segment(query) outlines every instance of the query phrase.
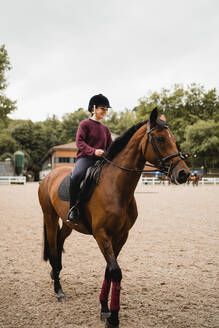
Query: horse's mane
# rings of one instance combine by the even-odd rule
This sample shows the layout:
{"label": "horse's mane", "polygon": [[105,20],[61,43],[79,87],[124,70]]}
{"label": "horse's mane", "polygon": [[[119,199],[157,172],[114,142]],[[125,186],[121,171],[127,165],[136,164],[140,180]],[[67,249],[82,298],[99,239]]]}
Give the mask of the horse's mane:
{"label": "horse's mane", "polygon": [[107,152],[105,156],[107,159],[111,160],[126,146],[128,142],[137,130],[145,124],[147,123],[147,121],[143,121],[143,122],[138,123],[130,128],[121,135],[122,136],[117,137],[111,145]]}
{"label": "horse's mane", "polygon": [[[105,155],[106,158],[110,160],[111,160],[126,146],[128,142],[137,130],[148,122],[148,120],[142,122],[140,122],[130,128],[126,131],[120,136],[116,138],[112,144],[111,143],[110,147]],[[159,118],[156,121],[157,128],[161,130],[167,127],[167,123]]]}

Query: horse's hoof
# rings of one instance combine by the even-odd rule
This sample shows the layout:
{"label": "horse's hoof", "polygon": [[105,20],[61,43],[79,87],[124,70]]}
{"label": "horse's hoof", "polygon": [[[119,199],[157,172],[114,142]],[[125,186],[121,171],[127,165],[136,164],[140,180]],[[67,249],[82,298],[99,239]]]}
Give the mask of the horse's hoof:
{"label": "horse's hoof", "polygon": [[119,324],[115,326],[116,325],[111,325],[113,324],[109,323],[108,319],[106,322],[105,328],[119,328]]}
{"label": "horse's hoof", "polygon": [[57,294],[57,298],[59,302],[65,301],[66,299],[66,298],[65,294],[61,291],[60,290]]}
{"label": "horse's hoof", "polygon": [[100,320],[104,322],[106,322],[107,318],[110,317],[111,313],[110,311],[108,312],[101,312],[100,316]]}

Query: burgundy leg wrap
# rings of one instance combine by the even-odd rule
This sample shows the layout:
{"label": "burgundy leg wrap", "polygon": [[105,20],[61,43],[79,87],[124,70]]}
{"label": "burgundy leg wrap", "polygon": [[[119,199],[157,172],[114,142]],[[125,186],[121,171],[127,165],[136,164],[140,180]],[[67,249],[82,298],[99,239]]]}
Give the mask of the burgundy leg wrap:
{"label": "burgundy leg wrap", "polygon": [[106,301],[108,301],[108,297],[110,289],[111,284],[111,280],[108,280],[104,279],[103,284],[101,289],[100,298],[99,296],[100,301],[108,302]]}
{"label": "burgundy leg wrap", "polygon": [[112,282],[112,290],[111,297],[110,310],[113,311],[115,310],[118,311],[120,310],[120,288],[121,290],[120,285],[122,283],[118,282]]}

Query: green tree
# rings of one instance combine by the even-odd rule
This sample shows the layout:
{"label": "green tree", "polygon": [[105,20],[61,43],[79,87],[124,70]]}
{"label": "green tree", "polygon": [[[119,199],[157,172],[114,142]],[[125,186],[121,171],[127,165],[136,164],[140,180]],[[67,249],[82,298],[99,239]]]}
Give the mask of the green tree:
{"label": "green tree", "polygon": [[16,108],[15,104],[16,102],[9,99],[4,93],[6,88],[7,88],[6,77],[6,72],[10,70],[11,69],[11,65],[9,60],[7,51],[4,44],[0,47],[0,116],[1,126],[3,122],[5,125],[7,121],[7,115],[16,109]]}
{"label": "green tree", "polygon": [[79,109],[71,113],[68,113],[63,116],[63,119],[61,127],[62,129],[61,137],[62,143],[68,143],[74,141],[76,137],[76,133],[79,125],[81,121],[88,118],[90,114],[82,108],[79,108]]}
{"label": "green tree", "polygon": [[213,167],[219,164],[219,151],[218,153],[219,145],[219,123],[217,123],[212,120],[205,121],[203,120],[198,120],[195,124],[187,126],[185,130],[185,140],[182,145],[184,149],[190,153],[190,160],[194,166],[204,166],[206,172],[208,168]]}
{"label": "green tree", "polygon": [[16,141],[22,151],[25,152],[26,165],[26,169],[34,171],[36,175],[40,168],[40,161],[46,150],[42,131],[42,123],[38,123],[34,124],[32,121],[28,120],[29,121],[19,123],[12,128],[11,135]]}
{"label": "green tree", "polygon": [[14,159],[14,154],[12,153],[6,152],[0,155],[0,161],[4,161],[9,158],[10,158],[10,159],[13,163]]}
{"label": "green tree", "polygon": [[158,106],[160,107],[161,97],[162,96],[158,93],[149,91],[147,95],[139,99],[139,103],[135,108],[134,106],[133,110],[136,114],[136,121],[138,122],[143,121],[149,118],[150,112],[151,114],[152,109]]}
{"label": "green tree", "polygon": [[56,145],[58,145],[62,143],[62,124],[54,114],[52,117],[48,117],[44,122],[41,122],[41,129],[42,129],[41,133],[42,133],[45,145],[45,147],[47,150],[47,151],[52,147]]}
{"label": "green tree", "polygon": [[104,124],[108,126],[108,127],[112,133],[116,133],[116,128],[119,123],[119,117],[118,113],[113,110],[114,109],[109,109],[108,113],[107,114],[107,115],[103,121]]}
{"label": "green tree", "polygon": [[174,85],[173,89],[162,89],[160,93],[156,92],[150,92],[147,96],[140,99],[139,101],[139,105],[134,108],[138,122],[147,118],[148,118],[151,111],[156,105],[159,109],[161,113],[165,113],[168,122],[175,135],[177,143],[181,143],[185,140],[184,133],[186,126],[193,124],[199,120],[206,120],[218,118],[219,106],[219,97],[215,88],[208,91],[205,91],[204,87],[193,83],[185,89],[179,84]]}
{"label": "green tree", "polygon": [[7,153],[5,152],[13,154],[17,149],[18,145],[15,139],[9,134],[5,131],[2,133],[0,133],[0,154],[2,157],[2,154]]}
{"label": "green tree", "polygon": [[106,118],[104,119],[103,123],[107,125],[112,133],[114,133],[118,135],[120,135],[134,124],[135,124],[136,116],[135,112],[132,110],[126,109],[123,111],[119,113],[114,111],[110,109],[108,113]]}
{"label": "green tree", "polygon": [[50,148],[61,143],[61,133],[62,129],[61,126],[61,122],[53,115],[52,117],[48,117],[44,122],[38,122],[34,123],[30,120],[26,121],[19,121],[14,125],[11,121],[10,125],[11,137],[15,139],[17,144],[18,148],[25,152],[26,168],[35,172],[36,175],[40,169],[41,165],[41,161],[44,155],[48,152]]}
{"label": "green tree", "polygon": [[29,151],[31,151],[33,143],[33,136],[34,124],[31,120],[27,120],[29,121],[22,122],[15,125],[11,132],[12,137],[16,140],[19,145],[21,146],[22,150],[25,149]]}

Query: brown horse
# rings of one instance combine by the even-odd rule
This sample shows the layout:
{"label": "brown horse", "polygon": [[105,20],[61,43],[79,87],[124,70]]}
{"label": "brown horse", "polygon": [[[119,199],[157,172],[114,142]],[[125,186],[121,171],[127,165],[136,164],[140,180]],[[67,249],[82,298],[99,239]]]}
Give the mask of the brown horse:
{"label": "brown horse", "polygon": [[190,184],[191,181],[192,183],[193,186],[198,186],[199,181],[201,180],[203,176],[202,176],[195,174],[193,175],[191,175],[188,179],[187,183]]}
{"label": "brown horse", "polygon": [[[102,168],[99,181],[90,199],[85,206],[83,212],[90,227],[93,235],[107,263],[104,279],[100,295],[101,311],[101,318],[106,319],[106,327],[119,327],[118,315],[120,307],[120,285],[122,278],[122,272],[117,262],[117,258],[128,237],[129,231],[134,224],[138,215],[134,192],[144,167],[146,160],[155,165],[158,169],[167,174],[173,183],[185,183],[189,175],[189,170],[182,155],[177,149],[174,137],[165,122],[159,119],[157,109],[151,111],[150,120],[139,123],[128,130],[112,144],[108,153],[104,156],[105,162]],[[69,202],[60,200],[58,196],[58,189],[62,181],[70,172],[71,168],[57,168],[44,178],[39,187],[39,199],[44,217],[44,259],[49,260],[52,267],[51,276],[54,281],[54,288],[59,300],[65,299],[65,295],[60,284],[59,275],[62,268],[61,259],[64,241],[74,229],[82,233],[91,234],[82,221],[78,226],[65,222],[69,207]],[[112,286],[110,309],[108,307],[108,294]],[[59,218],[63,220],[62,229],[59,228]]]}

